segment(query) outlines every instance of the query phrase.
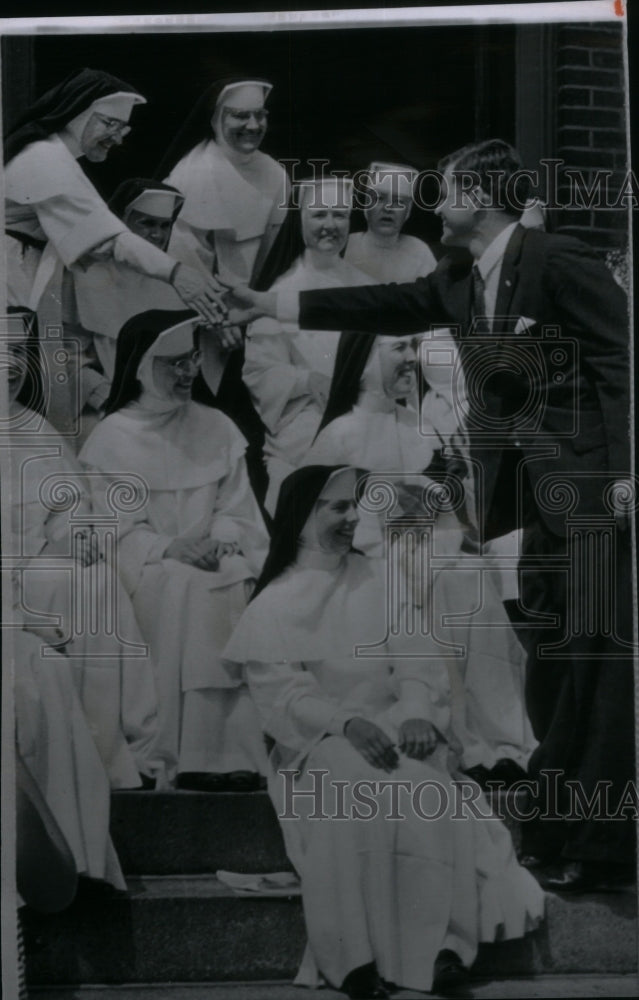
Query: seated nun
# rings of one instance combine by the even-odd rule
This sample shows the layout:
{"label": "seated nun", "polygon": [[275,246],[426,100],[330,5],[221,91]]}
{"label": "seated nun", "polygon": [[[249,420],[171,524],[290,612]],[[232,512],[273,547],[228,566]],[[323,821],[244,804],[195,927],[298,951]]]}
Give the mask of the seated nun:
{"label": "seated nun", "polygon": [[[325,983],[355,998],[387,998],[396,987],[437,993],[465,985],[480,942],[520,937],[537,925],[544,912],[544,895],[533,877],[517,863],[509,832],[491,812],[478,786],[458,773],[459,737],[455,731],[447,671],[440,662],[427,670],[419,657],[397,656],[397,621],[389,617],[381,564],[352,548],[358,516],[356,489],[359,472],[349,467],[308,466],[295,471],[281,485],[270,551],[253,597],[223,655],[232,663],[243,666],[265,730],[272,742],[269,764],[269,791],[279,817],[288,855],[300,877],[308,944],[296,982],[313,988]],[[454,815],[459,788],[454,779],[462,779],[472,791],[477,809]],[[394,782],[399,794],[393,806],[388,795]]]}
{"label": "seated nun", "polygon": [[[255,406],[266,427],[264,453],[269,482],[265,505],[269,513],[273,512],[281,482],[304,458],[319,427],[329,390],[339,336],[336,332],[317,334],[288,325],[284,327],[274,320],[262,318],[248,327],[243,377]],[[368,279],[340,256],[347,241],[352,203],[352,185],[350,181],[327,177],[317,181],[304,181],[295,187],[286,219],[256,285],[260,289],[272,288],[283,292],[343,285],[366,284]]]}
{"label": "seated nun", "polygon": [[223,664],[220,655],[247,601],[266,555],[268,536],[248,480],[245,460],[246,442],[233,423],[221,412],[191,401],[191,391],[201,358],[193,337],[199,319],[194,312],[152,310],[130,319],[119,334],[113,383],[104,418],[89,436],[79,457],[89,467],[115,479],[124,471],[140,478],[139,495],[129,515],[121,514],[119,525],[118,566],[144,636],[156,664],[159,696],[158,747],[178,788],[197,790],[256,789],[265,770],[265,753],[256,713],[240,669]]}
{"label": "seated nun", "polygon": [[[105,260],[87,259],[82,267],[76,266],[72,271],[78,322],[85,337],[92,341],[93,349],[102,372],[99,409],[108,396],[114,369],[117,336],[124,323],[133,316],[152,308],[180,310],[184,308],[182,301],[171,285],[138,271],[111,257]],[[164,252],[167,248],[173,227],[185,199],[176,188],[151,179],[133,178],[120,184],[109,201],[108,208],[129,227],[130,231]],[[100,374],[96,365],[96,376]]]}
{"label": "seated nun", "polygon": [[[404,603],[412,607],[421,626],[415,640],[422,656],[444,662],[449,672],[459,726],[464,722],[468,731],[464,740],[463,767],[479,780],[502,779],[509,784],[526,776],[524,769],[535,745],[524,705],[525,654],[509,622],[501,600],[499,574],[491,558],[477,566],[477,554],[466,552],[465,537],[471,525],[467,499],[458,482],[442,474],[435,456],[438,437],[417,406],[415,341],[409,337],[379,336],[346,332],[341,335],[331,390],[321,430],[307,456],[306,463],[356,464],[372,474],[365,496],[370,500],[355,545],[392,562]],[[376,502],[385,493],[396,495],[381,513],[375,512]],[[446,495],[457,496],[456,509],[445,501]],[[401,527],[402,515],[408,518],[405,532]]]}
{"label": "seated nun", "polygon": [[30,315],[18,312],[9,317],[10,333],[2,345],[8,370],[11,498],[12,527],[10,549],[3,554],[15,573],[22,607],[40,624],[40,633],[53,645],[63,644],[89,727],[113,788],[152,787],[162,773],[162,762],[156,751],[157,700],[154,670],[138,627],[129,598],[120,584],[108,551],[109,530],[101,538],[86,479],[76,459],[59,433],[40,414],[44,410],[38,337],[29,331]]}
{"label": "seated nun", "polygon": [[436,266],[437,261],[427,244],[416,237],[401,233],[412,211],[415,187],[419,174],[411,167],[389,163],[374,162],[367,168],[364,187],[366,231],[350,234],[344,258],[356,268],[378,282],[411,282],[430,273]]}
{"label": "seated nun", "polygon": [[[55,648],[50,645],[48,631],[27,621],[27,616],[22,613],[22,629],[13,628],[12,639],[15,661],[14,688],[17,752],[50,812],[71,855],[77,875],[102,881],[119,890],[126,890],[126,885],[109,832],[110,806],[110,784],[78,697],[73,678],[74,669],[62,645]],[[30,859],[22,857],[23,862],[28,865]],[[32,865],[37,864],[37,859],[31,858]]]}

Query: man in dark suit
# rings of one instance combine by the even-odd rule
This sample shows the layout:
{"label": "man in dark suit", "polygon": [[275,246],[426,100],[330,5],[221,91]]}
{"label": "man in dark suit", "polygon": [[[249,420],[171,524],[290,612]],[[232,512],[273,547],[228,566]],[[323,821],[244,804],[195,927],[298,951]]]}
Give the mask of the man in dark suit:
{"label": "man in dark suit", "polygon": [[467,250],[466,260],[447,255],[432,274],[411,284],[308,291],[291,298],[242,290],[236,300],[254,315],[266,313],[308,329],[349,329],[396,335],[419,332],[432,323],[450,324],[459,339],[468,403],[461,417],[469,437],[483,541],[523,526],[524,538],[520,572],[521,598],[528,625],[521,633],[527,652],[527,707],[539,745],[530,762],[529,774],[537,783],[533,804],[541,814],[524,826],[529,865],[555,865],[545,873],[548,887],[572,892],[608,887],[627,878],[634,857],[634,752],[631,569],[629,504],[634,495],[630,479],[628,310],[625,295],[595,253],[578,240],[522,227],[518,221],[526,199],[528,178],[514,149],[500,140],[491,140],[459,149],[442,162],[444,193],[437,210],[443,225],[442,244]]}

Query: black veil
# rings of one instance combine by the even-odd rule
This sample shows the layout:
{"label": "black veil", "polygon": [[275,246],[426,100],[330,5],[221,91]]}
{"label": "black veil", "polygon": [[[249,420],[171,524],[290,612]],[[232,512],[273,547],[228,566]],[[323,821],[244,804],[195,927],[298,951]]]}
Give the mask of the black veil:
{"label": "black veil", "polygon": [[104,71],[85,68],[70,75],[62,82],[49,90],[24,111],[6,137],[4,145],[4,160],[5,164],[11,160],[29,144],[43,139],[60,130],[98,99],[120,92],[140,94],[135,87]]}
{"label": "black veil", "polygon": [[114,373],[110,394],[105,404],[105,416],[113,413],[139,397],[142,388],[136,375],[142,357],[157,339],[163,331],[189,320],[199,320],[198,314],[192,310],[184,310],[149,310],[134,316],[125,323],[118,336]]}
{"label": "black veil", "polygon": [[200,142],[213,138],[211,120],[220,96],[225,88],[231,84],[241,83],[250,81],[270,87],[270,83],[259,76],[247,73],[240,75],[234,75],[215,81],[199,98],[179,131],[176,135],[155,172],[155,177],[162,178],[168,176],[178,162]]}
{"label": "black veil", "polygon": [[332,466],[316,465],[309,465],[296,470],[284,479],[280,488],[277,504],[273,520],[270,549],[251,599],[252,600],[294,561],[297,551],[299,537],[321,493],[330,477],[336,472],[350,467],[345,465]]}
{"label": "black veil", "polygon": [[154,179],[137,177],[128,179],[119,184],[107,203],[109,208],[118,218],[122,219],[128,205],[147,190],[158,190],[170,192],[179,196],[176,202],[172,220],[174,222],[180,211],[184,201],[183,197],[177,188]]}

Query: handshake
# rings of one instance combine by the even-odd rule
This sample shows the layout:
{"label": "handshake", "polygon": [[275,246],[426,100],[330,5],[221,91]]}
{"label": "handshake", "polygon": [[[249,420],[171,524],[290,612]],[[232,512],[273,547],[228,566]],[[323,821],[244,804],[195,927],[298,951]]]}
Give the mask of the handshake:
{"label": "handshake", "polygon": [[216,302],[218,322],[208,324],[215,329],[244,325],[264,315],[275,318],[276,314],[277,294],[269,292],[258,292],[251,289],[246,285],[237,285],[219,294]]}

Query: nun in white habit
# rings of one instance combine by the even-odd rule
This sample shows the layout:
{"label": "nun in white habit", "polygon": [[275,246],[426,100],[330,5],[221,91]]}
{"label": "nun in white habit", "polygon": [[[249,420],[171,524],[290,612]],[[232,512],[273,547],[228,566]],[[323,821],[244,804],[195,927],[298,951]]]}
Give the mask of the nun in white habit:
{"label": "nun in white habit", "polygon": [[[509,783],[525,777],[525,768],[535,743],[524,705],[525,655],[502,605],[499,574],[490,558],[477,568],[475,555],[466,551],[464,535],[472,528],[471,498],[461,495],[457,511],[438,502],[435,493],[447,486],[434,459],[438,436],[420,418],[416,396],[416,344],[412,338],[349,333],[342,334],[335,365],[335,374],[320,433],[307,456],[307,463],[355,464],[374,474],[371,482],[385,483],[385,476],[397,492],[398,502],[389,515],[420,518],[430,542],[421,542],[414,527],[392,545],[383,537],[384,521],[371,512],[362,520],[367,529],[355,541],[373,554],[394,559],[405,586],[404,600],[417,608],[429,633],[418,638],[423,653],[446,663],[455,695],[452,705],[459,729],[465,725],[463,767],[480,778],[503,778]],[[425,489],[429,492],[435,507],[423,499]]]}
{"label": "nun in white habit", "polygon": [[[90,338],[106,377],[106,384],[110,387],[114,369],[117,337],[125,322],[135,315],[153,308],[178,310],[183,308],[183,302],[171,285],[111,259],[89,261],[84,268],[76,268],[73,273],[77,318],[85,336]],[[180,192],[170,186],[151,179],[133,178],[120,184],[109,201],[109,209],[127,225],[132,232],[160,250],[166,251],[170,238],[171,232],[184,200]]]}
{"label": "nun in white habit", "polygon": [[398,282],[410,282],[427,275],[436,268],[437,261],[427,244],[416,237],[402,233],[402,229],[406,223],[412,210],[415,186],[419,175],[412,167],[398,164],[374,162],[366,170],[364,194],[366,201],[364,212],[367,227],[365,232],[352,233],[349,238],[344,259],[379,283]]}
{"label": "nun in white habit", "polygon": [[170,242],[170,252],[178,259],[201,268],[208,274],[215,272],[228,284],[247,283],[259,266],[283,221],[288,197],[288,180],[284,169],[272,158],[259,149],[267,130],[268,110],[264,107],[273,85],[262,79],[235,77],[217,81],[201,97],[171,146],[158,172],[170,184],[178,188],[184,195],[184,205]]}
{"label": "nun in white habit", "polygon": [[[318,334],[262,317],[248,327],[243,377],[255,406],[266,428],[264,453],[269,482],[265,505],[269,513],[273,512],[282,480],[303,461],[321,422],[333,372],[339,336],[337,332]],[[256,285],[260,289],[273,288],[285,294],[315,288],[366,284],[369,280],[343,259],[341,253],[347,241],[352,203],[352,182],[328,177],[322,180],[301,182],[294,190],[288,216]]]}
{"label": "nun in white habit", "polygon": [[[269,789],[280,819],[288,854],[300,876],[308,945],[296,982],[310,987],[325,982],[354,998],[389,998],[389,986],[436,992],[465,983],[480,941],[519,937],[534,927],[544,913],[543,895],[533,877],[517,864],[509,832],[491,813],[478,788],[474,788],[484,820],[471,811],[453,821],[455,794],[452,778],[457,773],[446,670],[423,671],[419,658],[395,658],[384,634],[390,623],[378,563],[351,549],[357,516],[355,468],[311,466],[294,471],[283,483],[279,498],[270,553],[256,591],[224,654],[232,663],[244,665],[265,732],[271,737]],[[407,794],[396,801],[394,821],[381,783],[401,782]],[[355,649],[376,644],[371,656]]]}
{"label": "nun in white habit", "polygon": [[130,232],[125,223],[110,211],[77,161],[84,156],[92,162],[103,162],[113,147],[120,145],[130,130],[129,121],[133,107],[147,102],[133,87],[103,71],[83,69],[46,93],[27,110],[5,139],[5,182],[9,304],[36,310],[44,291],[52,280],[59,284],[54,296],[61,306],[60,282],[62,266],[79,266],[88,253],[110,257],[163,282],[172,283],[182,299],[215,322],[216,312],[212,304],[219,286]]}
{"label": "nun in white habit", "polygon": [[109,832],[110,806],[110,784],[76,692],[73,679],[73,667],[62,651],[57,651],[30,626],[24,625],[22,630],[14,630],[12,643],[15,660],[14,687],[17,747],[23,762],[37,786],[60,829],[73,858],[77,874],[107,882],[120,891],[127,888]]}
{"label": "nun in white habit", "polygon": [[[39,632],[52,647],[64,643],[82,708],[113,788],[150,787],[161,774],[162,764],[155,750],[157,701],[154,671],[137,625],[130,600],[119,583],[114,566],[101,547],[92,523],[100,520],[91,506],[89,486],[77,460],[59,434],[41,415],[40,364],[37,337],[28,335],[29,316],[18,313],[9,318],[10,334],[4,346],[9,388],[9,441],[7,479],[10,485],[12,524],[11,541],[3,556],[14,573],[23,616],[39,626]],[[32,660],[34,672],[43,669]]]}
{"label": "nun in white habit", "polygon": [[255,710],[239,669],[222,664],[220,654],[242,612],[265,557],[268,538],[259,510],[250,488],[245,465],[246,442],[233,423],[221,412],[191,401],[191,388],[201,359],[193,341],[197,318],[192,312],[156,310],[132,318],[120,332],[112,392],[104,418],[88,438],[80,457],[87,465],[117,479],[118,472],[134,472],[141,480],[141,495],[136,511],[121,519],[118,565],[141,628],[157,665],[159,701],[159,747],[171,779],[177,778],[177,787],[206,790],[257,787],[266,762]]}

